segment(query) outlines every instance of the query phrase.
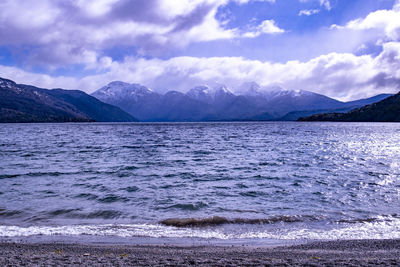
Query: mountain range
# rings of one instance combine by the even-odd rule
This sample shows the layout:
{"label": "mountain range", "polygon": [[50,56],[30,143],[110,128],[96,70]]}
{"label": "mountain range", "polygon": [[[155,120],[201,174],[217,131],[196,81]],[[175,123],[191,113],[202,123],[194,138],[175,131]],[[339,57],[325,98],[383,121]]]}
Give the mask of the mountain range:
{"label": "mountain range", "polygon": [[296,120],[302,117],[307,117],[313,120],[320,117],[310,115],[322,113],[336,114],[329,117],[339,120],[340,115],[350,111],[385,99],[391,95],[383,94],[370,98],[347,102],[342,102],[323,95],[301,90],[286,90],[278,86],[262,87],[253,82],[243,84],[234,93],[225,86],[221,85],[214,87],[204,86],[197,86],[184,93],[176,91],[169,91],[164,94],[157,93],[142,85],[114,81],[94,92],[91,96],[79,90],[45,89],[28,85],[18,84],[8,79],[0,78],[0,122],[89,122],[93,121],[104,122],[159,121],[215,121]]}
{"label": "mountain range", "polygon": [[380,101],[357,109],[352,110],[346,113],[327,113],[314,115],[307,117],[303,118],[299,118],[299,121],[341,121],[368,122],[400,122],[400,92],[398,94],[391,96]]}
{"label": "mountain range", "polygon": [[236,91],[240,92],[235,94],[223,85],[213,87],[205,86],[197,86],[184,93],[176,91],[170,91],[164,94],[157,93],[140,84],[131,84],[118,81],[114,81],[94,92],[93,96],[106,103],[117,106],[141,121],[218,121],[241,120],[296,120],[301,117],[328,112],[346,112],[381,100],[391,95],[387,94],[378,95],[371,98],[348,102],[342,102],[323,95],[301,90],[286,90],[278,86],[262,87],[255,82],[245,83]]}
{"label": "mountain range", "polygon": [[109,122],[113,121],[118,122],[133,121],[137,121],[133,116],[123,111],[119,108],[102,102],[95,98],[79,90],[67,90],[57,89],[49,90],[27,85],[17,84],[13,81],[4,78],[0,78],[0,122],[90,122],[94,121],[103,122]]}

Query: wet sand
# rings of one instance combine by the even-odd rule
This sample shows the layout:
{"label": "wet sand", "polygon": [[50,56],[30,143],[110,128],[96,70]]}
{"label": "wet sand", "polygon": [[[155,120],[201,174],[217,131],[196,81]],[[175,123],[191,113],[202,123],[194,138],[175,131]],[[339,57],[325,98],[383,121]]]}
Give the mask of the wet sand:
{"label": "wet sand", "polygon": [[125,245],[103,245],[48,243],[0,243],[0,266],[128,266],[186,266],[190,265],[205,266],[316,266],[400,266],[400,240],[361,240],[359,241],[344,241],[316,242],[308,244],[288,247],[278,247],[272,248],[232,246],[228,247],[220,246],[163,246]]}

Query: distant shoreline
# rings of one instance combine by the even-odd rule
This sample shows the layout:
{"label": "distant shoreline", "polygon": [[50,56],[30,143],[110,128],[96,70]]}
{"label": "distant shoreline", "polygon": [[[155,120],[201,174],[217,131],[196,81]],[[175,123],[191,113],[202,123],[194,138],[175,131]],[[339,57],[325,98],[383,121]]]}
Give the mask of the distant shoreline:
{"label": "distant shoreline", "polygon": [[248,265],[305,265],[309,264],[318,265],[342,266],[349,264],[353,266],[378,265],[387,266],[400,264],[400,240],[349,240],[343,241],[314,242],[303,245],[268,248],[260,247],[250,247],[238,245],[229,247],[219,246],[203,246],[137,245],[81,244],[47,243],[0,243],[0,266],[42,265],[69,266],[79,265],[106,266],[112,265],[117,266],[125,265],[132,266],[179,265],[227,266]]}

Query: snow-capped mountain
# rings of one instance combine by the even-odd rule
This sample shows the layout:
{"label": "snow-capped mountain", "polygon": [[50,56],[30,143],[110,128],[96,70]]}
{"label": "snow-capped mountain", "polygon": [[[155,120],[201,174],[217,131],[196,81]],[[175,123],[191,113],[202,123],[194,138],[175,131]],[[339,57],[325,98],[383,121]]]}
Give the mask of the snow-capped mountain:
{"label": "snow-capped mountain", "polygon": [[301,90],[290,90],[283,88],[278,85],[266,86],[263,87],[254,82],[250,82],[242,85],[238,90],[242,95],[251,101],[261,109],[264,107],[268,107],[266,111],[270,117],[271,113],[275,117],[280,117],[290,112],[300,110],[314,110],[324,108],[331,109],[343,107],[343,103],[334,99],[322,95],[307,91]]}
{"label": "snow-capped mountain", "polygon": [[235,95],[224,85],[219,86],[214,88],[210,88],[209,86],[204,85],[202,86],[198,86],[191,89],[185,94],[192,99],[211,104],[215,103],[218,104],[218,102],[225,101],[230,98],[235,97]]}
{"label": "snow-capped mountain", "polygon": [[96,91],[92,95],[100,99],[114,99],[112,100],[120,99],[124,99],[129,98],[129,99],[137,101],[146,96],[150,95],[154,95],[158,94],[146,87],[139,84],[131,84],[119,81],[114,81]]}
{"label": "snow-capped mountain", "polygon": [[131,114],[137,114],[137,118],[140,120],[150,120],[153,118],[158,116],[158,111],[157,107],[161,104],[162,95],[161,95],[142,85],[138,84],[131,84],[123,82],[118,81],[114,81],[96,91],[91,95],[106,103],[118,106],[127,112]]}
{"label": "snow-capped mountain", "polygon": [[372,98],[349,104],[312,92],[300,90],[288,90],[277,85],[269,86],[261,86],[254,82],[245,83],[236,89],[236,95],[223,85],[211,87],[205,85],[193,87],[186,93],[170,91],[163,95],[156,92],[140,84],[132,84],[115,81],[101,88],[92,95],[104,102],[118,106],[140,120],[145,121],[198,121],[221,120],[270,120],[279,119],[290,113],[290,118],[295,120],[298,111],[310,113],[314,111],[340,109],[344,110],[357,107],[357,103],[373,103],[376,99]]}
{"label": "snow-capped mountain", "polygon": [[248,82],[241,85],[237,90],[238,94],[250,97],[260,97],[265,99],[269,101],[277,98],[284,97],[295,97],[310,96],[314,94],[314,93],[307,91],[301,90],[295,89],[297,90],[290,90],[282,87],[278,85],[261,86],[255,82]]}

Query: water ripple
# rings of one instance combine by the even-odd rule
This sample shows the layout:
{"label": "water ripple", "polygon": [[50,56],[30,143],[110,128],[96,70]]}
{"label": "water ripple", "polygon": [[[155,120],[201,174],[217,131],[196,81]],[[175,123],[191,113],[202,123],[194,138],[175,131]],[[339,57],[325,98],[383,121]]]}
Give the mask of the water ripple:
{"label": "water ripple", "polygon": [[[303,215],[322,216],[322,220],[304,220],[288,224],[284,221],[262,226],[262,235],[283,231],[289,236],[297,234],[291,228],[298,224],[308,229],[304,236],[309,236],[330,229],[318,236],[342,235],[341,227],[356,227],[378,233],[379,224],[384,223],[396,228],[395,219],[389,222],[381,219],[386,214],[397,214],[400,201],[400,125],[380,123],[240,123],[161,123],[111,124],[104,123],[82,124],[9,124],[0,126],[0,216],[2,224],[19,225],[26,223],[58,224],[64,219],[78,225],[92,222],[121,223],[131,218],[130,223],[155,225],[165,218],[210,218],[217,216],[231,220],[236,218],[250,220],[281,218],[296,218]],[[239,236],[252,229],[236,227],[231,223],[232,228]]]}

